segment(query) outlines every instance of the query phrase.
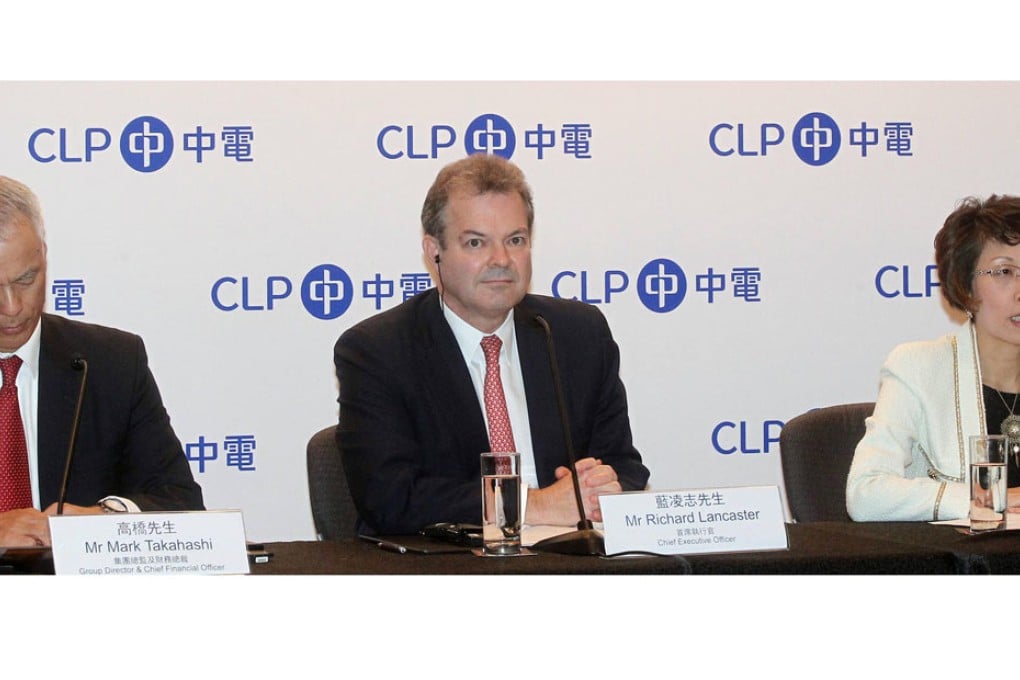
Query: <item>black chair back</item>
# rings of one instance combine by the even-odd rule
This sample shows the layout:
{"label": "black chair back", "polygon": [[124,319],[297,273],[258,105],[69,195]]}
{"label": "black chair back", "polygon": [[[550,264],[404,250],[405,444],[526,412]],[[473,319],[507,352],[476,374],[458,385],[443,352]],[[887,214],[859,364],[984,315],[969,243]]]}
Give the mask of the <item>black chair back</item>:
{"label": "black chair back", "polygon": [[336,425],[332,425],[314,434],[307,444],[306,453],[310,502],[316,531],[322,540],[337,540],[354,538],[358,516],[348,485],[340,452],[335,437]]}
{"label": "black chair back", "polygon": [[806,412],[788,421],[780,432],[780,453],[788,503],[794,520],[798,522],[825,521],[851,521],[846,509],[846,482],[855,449],[865,433],[865,420],[874,410],[874,401],[825,407]]}

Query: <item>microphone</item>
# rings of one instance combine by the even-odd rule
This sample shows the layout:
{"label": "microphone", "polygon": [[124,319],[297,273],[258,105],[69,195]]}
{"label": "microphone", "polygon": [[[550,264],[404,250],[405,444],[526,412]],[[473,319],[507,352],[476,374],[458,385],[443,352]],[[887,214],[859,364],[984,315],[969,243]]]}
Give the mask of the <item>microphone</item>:
{"label": "microphone", "polygon": [[445,308],[445,288],[443,284],[441,269],[441,258],[438,253],[434,258],[439,286],[440,303],[443,308]]}
{"label": "microphone", "polygon": [[575,499],[580,520],[577,525],[577,530],[542,540],[530,546],[534,551],[576,555],[605,555],[604,539],[601,533],[594,529],[593,523],[585,515],[579,480],[576,471],[576,456],[573,446],[568,417],[551,330],[547,321],[540,315],[535,315],[534,320],[543,330],[546,337],[550,367],[553,379],[566,450],[570,467]]}
{"label": "microphone", "polygon": [[82,372],[80,385],[65,463],[65,468],[57,504],[57,515],[62,515],[73,457],[80,420],[81,411],[86,387],[88,371],[88,363],[85,358],[80,355],[75,355],[70,364],[73,370]]}

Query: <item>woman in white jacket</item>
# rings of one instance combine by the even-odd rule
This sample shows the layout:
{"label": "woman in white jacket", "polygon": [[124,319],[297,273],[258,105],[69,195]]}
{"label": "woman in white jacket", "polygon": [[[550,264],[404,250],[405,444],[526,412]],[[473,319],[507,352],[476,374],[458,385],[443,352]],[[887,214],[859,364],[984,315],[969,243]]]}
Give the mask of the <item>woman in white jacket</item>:
{"label": "woman in white jacket", "polygon": [[1020,265],[1020,197],[994,195],[986,200],[967,198],[947,219],[935,239],[936,263],[942,291],[950,305],[968,314],[968,321],[957,332],[932,341],[903,344],[892,350],[881,370],[880,388],[874,414],[866,420],[866,434],[856,449],[847,482],[847,510],[857,521],[900,520],[931,521],[966,517],[969,509],[968,468],[968,440],[974,434],[1006,434],[1013,448],[1008,467],[1011,506],[1020,502],[1020,469]]}

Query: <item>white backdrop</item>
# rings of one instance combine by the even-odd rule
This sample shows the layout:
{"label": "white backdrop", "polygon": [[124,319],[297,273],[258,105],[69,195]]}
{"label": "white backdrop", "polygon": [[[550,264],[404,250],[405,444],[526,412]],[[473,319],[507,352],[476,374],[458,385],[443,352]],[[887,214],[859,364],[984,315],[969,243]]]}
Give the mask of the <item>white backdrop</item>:
{"label": "white backdrop", "polygon": [[[497,113],[516,133],[514,160],[524,169],[536,197],[533,292],[583,297],[601,306],[620,345],[636,444],[650,469],[653,488],[782,483],[777,440],[779,424],[815,406],[875,399],[880,362],[895,343],[945,334],[955,327],[936,290],[924,287],[934,234],[960,197],[1015,192],[1016,122],[1020,85],[1012,83],[602,83],[102,83],[4,83],[6,105],[0,115],[1,172],[24,181],[40,195],[47,223],[51,281],[82,281],[81,319],[141,333],[176,431],[185,444],[216,443],[218,459],[191,463],[210,508],[242,508],[251,540],[311,539],[304,452],[308,437],[338,417],[331,347],[343,330],[376,311],[376,301],[363,293],[365,280],[393,281],[394,296],[380,301],[383,310],[401,301],[401,276],[423,272],[418,215],[427,188],[441,166],[463,156],[479,117]],[[347,311],[332,320],[317,319],[302,302],[302,279],[323,263],[341,268],[353,282]],[[670,280],[639,278],[643,266],[658,259],[672,260],[687,276],[687,295],[674,310],[660,314],[643,305],[639,289],[661,290]],[[225,153],[223,133],[236,125],[251,134],[246,161]],[[228,465],[226,449],[234,436],[255,444],[250,465]],[[736,297],[731,275],[744,267],[760,278],[756,289]],[[836,127],[842,144],[830,162],[813,166],[797,155],[830,150]],[[174,147],[165,166],[142,168],[142,150],[163,151],[172,137]],[[722,274],[726,284],[710,304],[697,279]],[[584,159],[564,148],[564,129],[578,133]],[[556,146],[539,150],[526,144],[552,132]],[[887,127],[899,130],[899,152],[888,149]],[[276,293],[292,289],[268,308],[267,279]],[[157,118],[143,134],[141,116]],[[862,156],[861,138],[876,142]],[[800,135],[798,120],[814,128]]]}

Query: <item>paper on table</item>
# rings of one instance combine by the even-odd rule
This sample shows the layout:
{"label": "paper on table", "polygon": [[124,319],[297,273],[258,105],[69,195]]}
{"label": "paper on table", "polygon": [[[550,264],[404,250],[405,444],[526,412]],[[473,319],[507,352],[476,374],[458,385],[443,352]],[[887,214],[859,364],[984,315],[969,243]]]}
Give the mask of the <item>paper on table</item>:
{"label": "paper on table", "polygon": [[[1007,512],[1007,525],[1005,530],[1020,530],[1020,513],[1012,512]],[[969,527],[970,522],[968,517],[959,518],[959,519],[930,522],[930,524]]]}

